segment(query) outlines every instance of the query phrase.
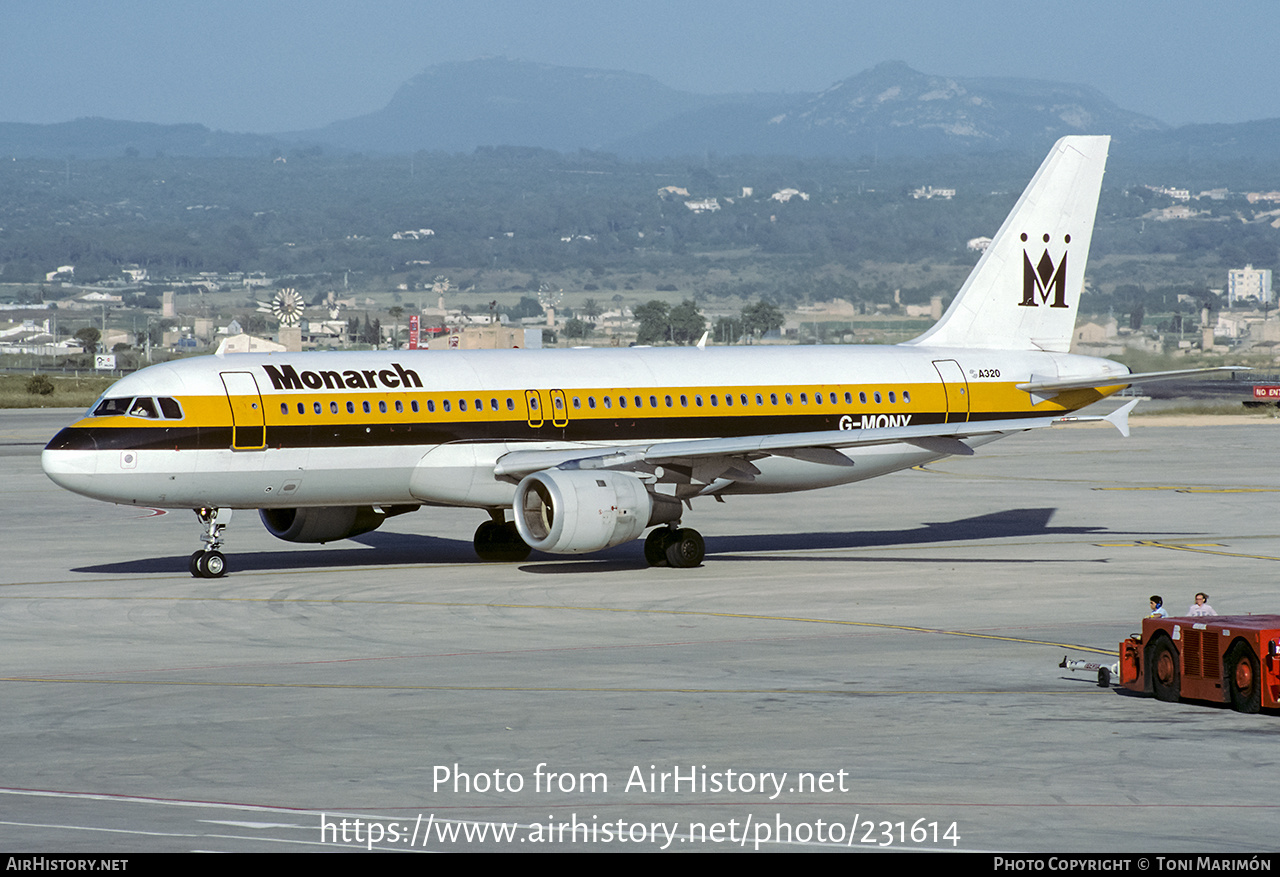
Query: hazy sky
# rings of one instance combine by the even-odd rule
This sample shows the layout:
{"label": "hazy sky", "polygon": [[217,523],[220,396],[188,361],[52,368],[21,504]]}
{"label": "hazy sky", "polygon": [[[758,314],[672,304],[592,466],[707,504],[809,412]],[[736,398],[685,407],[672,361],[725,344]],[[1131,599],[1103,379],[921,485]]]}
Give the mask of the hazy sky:
{"label": "hazy sky", "polygon": [[885,60],[902,60],[924,73],[957,76],[1017,76],[1093,85],[1122,107],[1172,124],[1280,118],[1276,47],[1280,37],[1280,0],[1078,0],[1072,3],[938,0],[866,2],[858,0],[638,0],[630,3],[595,0],[202,0],[0,0],[0,121],[48,123],[88,116],[166,123],[195,122],[219,129],[265,133],[316,127],[381,108],[402,82],[433,64],[495,55],[567,66],[621,69],[650,75],[672,87],[702,93],[737,91],[817,91]]}

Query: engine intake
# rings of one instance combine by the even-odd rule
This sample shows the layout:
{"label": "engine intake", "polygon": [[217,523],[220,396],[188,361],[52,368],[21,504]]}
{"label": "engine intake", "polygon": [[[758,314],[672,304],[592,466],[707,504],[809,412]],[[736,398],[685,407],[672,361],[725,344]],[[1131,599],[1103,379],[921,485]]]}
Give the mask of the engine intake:
{"label": "engine intake", "polygon": [[647,526],[680,519],[680,505],[675,499],[652,495],[640,479],[630,474],[615,472],[552,469],[533,473],[522,480],[517,488],[514,504],[516,526],[522,539],[534,549],[550,553],[571,554],[598,551],[639,537]]}

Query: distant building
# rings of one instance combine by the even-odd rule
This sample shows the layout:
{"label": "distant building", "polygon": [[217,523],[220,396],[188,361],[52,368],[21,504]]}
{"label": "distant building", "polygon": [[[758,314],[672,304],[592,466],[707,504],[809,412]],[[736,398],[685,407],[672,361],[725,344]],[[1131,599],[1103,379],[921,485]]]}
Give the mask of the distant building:
{"label": "distant building", "polygon": [[793,188],[785,188],[772,194],[770,199],[785,203],[797,197],[804,201],[808,201],[810,197],[808,193],[802,192]]}
{"label": "distant building", "polygon": [[1228,306],[1250,298],[1255,299],[1262,305],[1272,304],[1272,271],[1268,269],[1256,269],[1249,263],[1242,269],[1231,269],[1228,274],[1227,293],[1228,297]]}
{"label": "distant building", "polygon": [[941,198],[945,200],[950,200],[955,197],[957,190],[953,188],[935,188],[931,186],[924,186],[917,189],[913,190],[912,195],[913,199],[926,199]]}
{"label": "distant building", "polygon": [[1186,202],[1190,200],[1191,196],[1189,189],[1161,186],[1147,185],[1143,187],[1155,193],[1166,195],[1174,200]]}
{"label": "distant building", "polygon": [[1193,218],[1199,213],[1186,205],[1175,205],[1155,211],[1152,217],[1155,221],[1183,220]]}
{"label": "distant building", "polygon": [[716,198],[705,198],[707,199],[693,200],[684,202],[686,207],[693,212],[698,213],[719,211],[721,208]]}
{"label": "distant building", "polygon": [[237,335],[228,337],[222,340],[217,350],[217,354],[254,353],[264,353],[283,352],[287,350],[286,346],[272,341],[242,333]]}

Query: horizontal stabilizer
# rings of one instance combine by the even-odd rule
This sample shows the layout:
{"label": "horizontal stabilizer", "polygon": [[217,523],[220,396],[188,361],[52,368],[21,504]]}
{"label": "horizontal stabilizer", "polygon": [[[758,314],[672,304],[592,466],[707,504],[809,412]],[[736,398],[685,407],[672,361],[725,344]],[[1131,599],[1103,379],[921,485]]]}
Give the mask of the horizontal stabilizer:
{"label": "horizontal stabilizer", "polygon": [[1244,367],[1223,366],[1219,367],[1188,369],[1138,373],[1104,375],[1062,380],[1045,379],[1040,381],[1033,378],[1030,382],[1016,384],[1017,389],[1035,394],[1044,395],[1066,390],[1129,385],[1158,381],[1187,376],[1226,371],[1231,372],[1252,370]]}

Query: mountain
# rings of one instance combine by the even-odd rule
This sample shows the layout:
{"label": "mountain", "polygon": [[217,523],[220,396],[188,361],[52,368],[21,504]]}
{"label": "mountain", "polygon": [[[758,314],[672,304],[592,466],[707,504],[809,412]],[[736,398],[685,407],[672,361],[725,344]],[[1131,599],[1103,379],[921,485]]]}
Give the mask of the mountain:
{"label": "mountain", "polygon": [[633,135],[668,118],[708,104],[713,99],[674,90],[647,76],[620,71],[561,67],[499,58],[435,65],[404,84],[382,110],[293,136],[356,151],[405,152],[423,149],[470,153],[478,146],[532,146],[568,152],[583,148],[598,149],[608,141]]}
{"label": "mountain", "polygon": [[1153,119],[1120,109],[1094,89],[1078,85],[1010,79],[958,79],[920,73],[901,62],[887,62],[842,81],[817,94],[767,94],[701,96],[670,89],[650,77],[617,71],[568,68],[497,58],[433,66],[405,84],[382,110],[294,136],[352,150],[393,153],[418,149],[468,152],[481,145],[520,145],[566,151],[603,148],[632,158],[702,153],[818,155],[919,154],[1041,148],[1064,134],[1104,131],[1116,135],[1162,131],[1166,126]]}
{"label": "mountain", "polygon": [[271,137],[253,134],[235,134],[212,130],[197,124],[165,125],[94,118],[82,118],[70,122],[50,124],[0,123],[0,157],[112,158],[130,154],[151,156],[158,153],[205,157],[265,155],[282,144]]}
{"label": "mountain", "polygon": [[55,125],[0,124],[0,156],[101,157],[140,154],[264,156],[298,147],[389,154],[426,150],[469,153],[482,146],[534,147],[565,152],[600,149],[630,158],[725,154],[855,157],[1005,152],[1039,153],[1060,136],[1076,133],[1109,133],[1127,152],[1170,161],[1207,158],[1271,158],[1280,120],[1171,129],[1154,119],[1119,108],[1095,89],[1079,85],[1018,79],[956,78],[921,73],[900,62],[884,63],[836,83],[819,93],[699,95],[672,89],[650,77],[622,71],[562,67],[500,58],[434,65],[405,83],[381,110],[314,130],[269,136],[212,131],[200,125],[157,125],[88,118]]}
{"label": "mountain", "polygon": [[674,131],[682,131],[701,148],[726,153],[769,153],[807,156],[910,155],[1000,150],[1040,150],[1065,134],[1105,132],[1117,136],[1163,131],[1167,127],[1156,120],[1120,109],[1095,89],[1071,84],[1012,79],[958,79],[919,73],[901,62],[888,62],[839,82],[820,93],[751,104],[722,101],[709,111],[703,109],[663,123],[628,140],[615,142],[612,147],[623,153],[658,154],[671,150]]}

